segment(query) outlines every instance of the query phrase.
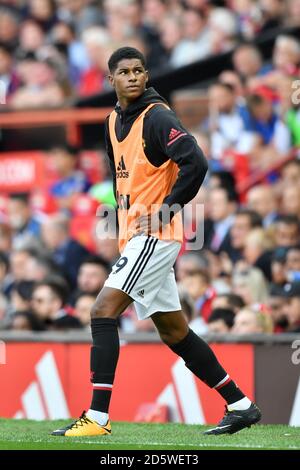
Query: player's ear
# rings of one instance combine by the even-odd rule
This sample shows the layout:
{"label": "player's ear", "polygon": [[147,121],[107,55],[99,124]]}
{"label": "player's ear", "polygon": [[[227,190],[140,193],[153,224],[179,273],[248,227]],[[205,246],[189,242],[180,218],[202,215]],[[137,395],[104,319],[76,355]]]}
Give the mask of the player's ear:
{"label": "player's ear", "polygon": [[109,74],[108,77],[109,82],[112,87],[114,87],[114,80],[113,75]]}
{"label": "player's ear", "polygon": [[145,70],[146,79],[146,83],[148,83],[149,79],[149,74],[148,70]]}

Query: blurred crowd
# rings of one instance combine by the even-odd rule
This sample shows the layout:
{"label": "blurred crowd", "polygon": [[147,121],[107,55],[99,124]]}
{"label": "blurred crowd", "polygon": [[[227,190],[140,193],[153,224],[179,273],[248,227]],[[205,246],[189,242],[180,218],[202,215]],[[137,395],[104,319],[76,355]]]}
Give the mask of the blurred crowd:
{"label": "blurred crowd", "polygon": [[[185,210],[185,239],[175,267],[182,307],[191,326],[199,335],[209,332],[242,334],[300,332],[300,159],[294,158],[287,161],[272,177],[272,183],[265,181],[250,188],[242,202],[236,190],[234,174],[224,170],[210,170],[204,185],[190,206],[196,210]],[[83,205],[92,200],[100,207],[110,207],[113,202],[111,183],[107,181],[91,186],[87,193],[81,193],[88,185],[78,170],[73,170],[73,180],[70,174],[53,183],[49,191],[54,192],[55,206],[47,205],[37,211],[29,193],[13,193],[7,196],[0,214],[0,328],[37,331],[89,328],[91,308],[113,265],[119,257],[117,239],[104,229],[101,217],[95,216],[95,206],[91,205],[89,219],[79,214],[80,225],[89,224],[85,242],[79,239],[77,227],[72,232],[71,225],[76,218],[74,206],[77,196],[86,198]],[[120,327],[123,332],[150,331],[154,329],[151,320],[137,321],[134,308],[130,306],[120,319]],[[68,147],[52,149],[48,156],[63,168],[63,161],[75,161],[77,156]],[[189,251],[189,243],[199,234],[204,233],[204,248]],[[204,204],[204,219],[194,216],[202,210],[200,204]]]}
{"label": "blurred crowd", "polygon": [[[182,308],[192,328],[198,333],[275,334],[300,331],[300,95],[296,87],[300,69],[300,42],[297,37],[280,35],[276,39],[271,60],[266,62],[251,41],[267,30],[282,25],[300,25],[300,0],[239,0],[217,1],[195,0],[113,0],[100,2],[83,0],[48,0],[0,1],[0,77],[7,85],[9,105],[16,108],[60,105],[68,98],[77,95],[86,96],[106,89],[106,60],[114,49],[125,44],[137,47],[146,54],[151,71],[181,65],[234,48],[231,70],[224,70],[208,88],[206,99],[207,114],[191,131],[208,159],[209,171],[202,188],[189,206],[194,210],[184,210],[186,239],[175,267]],[[116,206],[103,153],[98,154],[92,170],[87,167],[79,150],[66,145],[50,148],[45,157],[49,179],[45,194],[14,193],[0,197],[0,328],[37,331],[89,328],[90,310],[110,271],[119,256],[117,240],[103,231],[95,212],[98,206]],[[153,331],[152,320],[138,322],[133,308],[128,308],[120,319],[120,329],[126,332]],[[190,252],[189,241],[204,232],[204,247]],[[197,217],[204,207],[203,219]]]}
{"label": "blurred crowd", "polygon": [[[160,72],[166,69],[177,68],[195,61],[231,50],[242,41],[250,41],[279,26],[296,26],[300,24],[300,0],[106,0],[0,0],[0,81],[5,84],[7,92],[7,105],[14,108],[25,108],[58,106],[76,97],[92,95],[109,89],[107,78],[107,59],[113,51],[124,44],[139,48],[146,56],[150,72]],[[261,67],[260,58],[256,50],[240,49],[235,58],[235,65],[243,77],[266,72]],[[279,50],[275,68],[282,70],[285,66],[294,67],[299,58],[299,41],[288,42],[282,40],[278,45]],[[252,103],[254,108],[258,103]]]}

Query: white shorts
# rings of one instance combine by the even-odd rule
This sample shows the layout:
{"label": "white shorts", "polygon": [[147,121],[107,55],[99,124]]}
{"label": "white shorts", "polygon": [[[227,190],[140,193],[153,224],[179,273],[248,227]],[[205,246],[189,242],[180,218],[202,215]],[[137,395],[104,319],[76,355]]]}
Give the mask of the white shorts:
{"label": "white shorts", "polygon": [[181,247],[180,243],[176,241],[168,241],[160,240],[151,236],[142,234],[134,237],[129,240],[124,249],[121,256],[112,268],[112,270],[104,285],[113,288],[121,290],[126,293],[133,299],[137,315],[140,320],[147,318],[156,312],[169,312],[181,310],[178,292],[173,267]]}

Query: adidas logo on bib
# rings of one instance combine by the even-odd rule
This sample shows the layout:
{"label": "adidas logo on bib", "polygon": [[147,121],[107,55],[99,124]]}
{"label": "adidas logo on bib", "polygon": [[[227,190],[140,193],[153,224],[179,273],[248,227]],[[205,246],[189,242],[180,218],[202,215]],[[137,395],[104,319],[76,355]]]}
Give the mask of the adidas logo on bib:
{"label": "adidas logo on bib", "polygon": [[124,161],[124,157],[122,155],[121,158],[117,167],[116,176],[116,178],[127,178],[129,177],[129,173],[126,169],[126,166]]}

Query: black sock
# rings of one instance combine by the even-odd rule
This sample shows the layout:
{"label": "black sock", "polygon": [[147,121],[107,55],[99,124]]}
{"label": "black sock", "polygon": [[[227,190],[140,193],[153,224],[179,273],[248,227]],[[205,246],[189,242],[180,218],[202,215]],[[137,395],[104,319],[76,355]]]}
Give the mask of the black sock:
{"label": "black sock", "polygon": [[109,405],[111,396],[114,377],[119,355],[119,339],[117,325],[117,320],[109,318],[93,318],[91,321],[91,326],[93,342],[93,345],[91,349],[91,381],[93,384],[93,394],[91,406],[90,408],[96,411],[108,413]]}
{"label": "black sock", "polygon": [[169,346],[171,350],[184,359],[186,367],[192,371],[193,373],[210,387],[215,388],[226,401],[229,404],[244,398],[245,396],[230,378],[218,361],[212,350],[206,342],[199,337],[190,329],[186,337],[177,344]]}

